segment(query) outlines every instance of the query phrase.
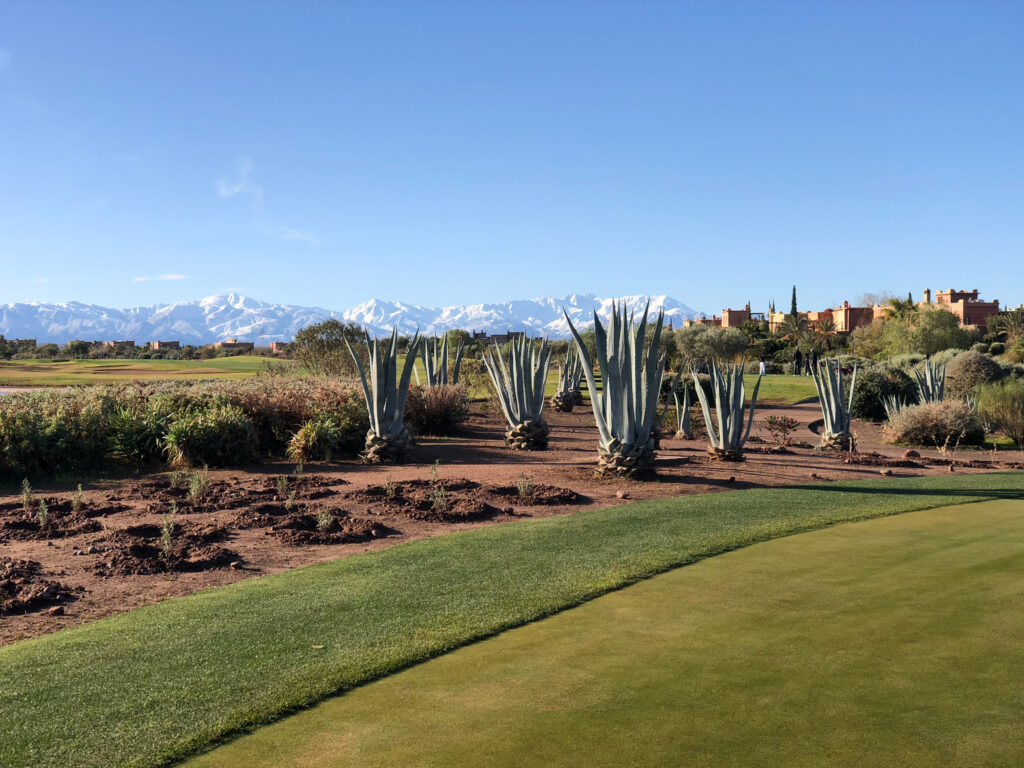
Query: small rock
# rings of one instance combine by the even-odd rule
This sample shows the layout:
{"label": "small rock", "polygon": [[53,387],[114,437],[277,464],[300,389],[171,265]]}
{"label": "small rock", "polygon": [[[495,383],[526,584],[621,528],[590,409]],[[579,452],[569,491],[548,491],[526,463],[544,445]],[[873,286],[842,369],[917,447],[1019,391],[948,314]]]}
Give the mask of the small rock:
{"label": "small rock", "polygon": [[85,550],[85,554],[97,554],[98,552],[97,548],[93,545],[91,545]]}
{"label": "small rock", "polygon": [[892,470],[887,468],[885,469],[880,470],[880,474],[884,476],[891,476],[892,474]]}
{"label": "small rock", "polygon": [[53,616],[59,616],[65,614],[65,610],[63,606],[57,605],[59,606],[54,606],[48,609],[47,614]]}
{"label": "small rock", "polygon": [[508,515],[510,515],[514,513],[514,508],[510,506],[506,506],[501,509],[502,513]]}
{"label": "small rock", "polygon": [[726,482],[729,483],[734,483],[736,479],[735,476],[730,476],[727,480]]}
{"label": "small rock", "polygon": [[955,471],[954,465],[950,464],[948,468],[949,472],[952,473]]}
{"label": "small rock", "polygon": [[916,458],[920,458],[920,453],[912,449],[907,449],[903,454],[904,459]]}
{"label": "small rock", "polygon": [[52,541],[47,541],[47,545],[48,547],[52,547],[54,546]]}
{"label": "small rock", "polygon": [[616,492],[616,497],[620,499],[627,499],[630,497],[630,493],[628,491],[620,490]]}
{"label": "small rock", "polygon": [[240,569],[242,565],[241,561],[231,561],[229,564],[229,568],[234,569]]}
{"label": "small rock", "polygon": [[818,476],[816,472],[811,472],[810,475],[811,478],[818,478]]}

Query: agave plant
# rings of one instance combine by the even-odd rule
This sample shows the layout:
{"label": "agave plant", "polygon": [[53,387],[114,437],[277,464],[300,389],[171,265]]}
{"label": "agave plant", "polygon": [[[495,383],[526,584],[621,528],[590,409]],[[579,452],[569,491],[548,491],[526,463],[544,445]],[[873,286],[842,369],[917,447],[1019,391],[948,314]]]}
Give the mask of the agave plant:
{"label": "agave plant", "polygon": [[924,371],[923,373],[915,368],[914,373],[917,380],[920,403],[933,402],[939,402],[943,401],[946,372],[946,365],[934,364],[929,360],[925,360],[923,365]]}
{"label": "agave plant", "polygon": [[546,339],[538,345],[532,340],[524,336],[513,339],[508,346],[507,362],[496,347],[493,353],[489,351],[483,359],[496,390],[501,407],[509,427],[506,433],[506,445],[517,450],[537,450],[546,448],[550,429],[542,416],[546,386],[551,354]]}
{"label": "agave plant", "polygon": [[854,444],[851,428],[851,409],[856,381],[857,367],[855,366],[850,380],[848,396],[845,392],[844,377],[839,366],[823,359],[812,372],[824,420],[824,432],[818,448],[822,450],[854,450]]}
{"label": "agave plant", "polygon": [[[455,352],[451,377],[449,377],[449,343],[447,333],[439,341],[436,337],[422,344],[422,357],[428,386],[444,386],[449,384],[456,385],[459,381],[459,374],[464,351],[464,343],[460,340]],[[419,382],[418,371],[416,377]]]}
{"label": "agave plant", "polygon": [[[691,425],[691,411],[690,413],[691,401],[689,389],[684,382],[681,387],[682,391],[680,394],[680,387],[678,381],[672,392],[676,410],[676,423],[677,427],[675,437],[677,439],[684,439],[689,440],[693,439],[693,435]],[[682,376],[680,373],[680,380]]]}
{"label": "agave plant", "polygon": [[580,387],[583,374],[582,363],[574,347],[570,347],[567,352],[566,359],[561,367],[555,395],[551,398],[551,406],[556,410],[562,412],[572,412],[575,405],[582,404],[582,395]]}
{"label": "agave plant", "polygon": [[894,417],[902,411],[908,404],[905,398],[892,394],[886,394],[881,397],[883,407],[885,411],[887,419],[891,421]]}
{"label": "agave plant", "polygon": [[594,312],[596,355],[602,378],[603,388],[599,394],[595,382],[592,360],[586,345],[566,313],[564,313],[582,361],[600,437],[598,452],[598,472],[602,475],[632,476],[653,469],[655,442],[652,435],[657,414],[665,357],[659,354],[664,315],[659,311],[649,347],[645,349],[649,304],[638,323],[626,311],[625,306],[613,305],[607,330]]}
{"label": "agave plant", "polygon": [[398,337],[396,328],[387,342],[366,335],[365,341],[367,349],[370,374],[368,378],[361,360],[346,339],[346,344],[358,370],[369,417],[370,426],[366,437],[364,458],[371,463],[396,462],[406,458],[413,443],[412,436],[404,425],[405,406],[417,352],[421,340],[417,332],[411,341],[400,374],[398,370]]}
{"label": "agave plant", "polygon": [[745,400],[745,385],[743,377],[743,365],[728,365],[720,370],[713,360],[710,365],[711,388],[715,399],[715,410],[717,419],[713,420],[709,400],[700,382],[696,371],[692,372],[698,398],[700,402],[710,442],[708,452],[712,458],[733,461],[743,461],[743,448],[749,436],[753,421],[756,400],[761,380],[760,375],[753,391],[744,430],[744,417],[747,411]]}

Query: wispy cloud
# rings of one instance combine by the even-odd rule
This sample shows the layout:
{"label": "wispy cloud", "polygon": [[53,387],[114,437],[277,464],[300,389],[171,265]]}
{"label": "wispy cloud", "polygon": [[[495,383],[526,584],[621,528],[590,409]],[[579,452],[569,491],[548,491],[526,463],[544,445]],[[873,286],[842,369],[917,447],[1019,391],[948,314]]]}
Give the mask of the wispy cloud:
{"label": "wispy cloud", "polygon": [[268,218],[265,211],[263,187],[253,180],[255,165],[251,159],[243,158],[239,163],[235,177],[231,179],[220,178],[216,182],[215,186],[219,196],[227,199],[239,197],[249,197],[253,220],[257,227],[266,234],[288,241],[301,241],[315,246],[319,245],[319,240],[313,233],[283,225]]}
{"label": "wispy cloud", "polygon": [[131,279],[131,282],[137,283],[141,283],[153,281],[175,281],[188,279],[186,275],[176,274],[164,274],[156,276],[145,276],[135,277]]}
{"label": "wispy cloud", "polygon": [[312,233],[300,230],[292,229],[285,229],[282,234],[282,239],[289,241],[304,241],[314,245],[319,245],[319,240]]}
{"label": "wispy cloud", "polygon": [[38,277],[33,279],[34,284],[35,283],[44,283],[48,282],[48,278],[42,277]]}

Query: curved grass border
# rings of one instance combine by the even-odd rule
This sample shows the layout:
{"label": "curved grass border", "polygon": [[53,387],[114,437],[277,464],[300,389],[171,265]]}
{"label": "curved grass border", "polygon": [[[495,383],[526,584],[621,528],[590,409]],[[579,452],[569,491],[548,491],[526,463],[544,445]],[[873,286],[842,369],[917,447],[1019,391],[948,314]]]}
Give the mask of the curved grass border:
{"label": "curved grass border", "polygon": [[0,649],[0,766],[159,766],[179,760],[231,734],[467,643],[560,611],[660,572],[753,543],[843,522],[986,499],[1024,497],[1024,472],[883,480],[740,491],[643,502],[555,518],[523,521],[446,535],[202,592]]}

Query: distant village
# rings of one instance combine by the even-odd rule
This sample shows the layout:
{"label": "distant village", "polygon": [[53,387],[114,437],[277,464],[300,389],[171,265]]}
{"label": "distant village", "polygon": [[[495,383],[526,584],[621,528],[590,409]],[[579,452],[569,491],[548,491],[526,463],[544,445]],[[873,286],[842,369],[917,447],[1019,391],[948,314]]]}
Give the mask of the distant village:
{"label": "distant village", "polygon": [[[52,344],[37,345],[37,339],[5,339],[0,335],[0,349],[8,356],[40,353],[63,354],[75,357],[217,357],[247,354],[288,355],[289,343],[284,341],[271,341],[258,347],[257,343],[231,338],[211,344],[197,346],[184,344],[177,340],[155,340],[139,344],[134,340],[71,340],[62,345]],[[980,298],[978,288],[970,291],[950,289],[933,292],[925,288],[921,301],[915,304],[918,309],[941,309],[953,313],[964,328],[984,327],[988,318],[1001,313],[999,300],[985,301]],[[846,335],[858,328],[887,317],[892,307],[888,304],[875,304],[868,306],[854,306],[845,300],[839,307],[798,313],[812,329],[828,326],[837,334]],[[721,314],[683,320],[683,329],[698,326],[741,329],[749,323],[767,324],[768,332],[774,333],[782,329],[790,313],[769,308],[769,312],[753,312],[749,303],[742,309],[723,308]],[[502,345],[512,340],[526,336],[526,331],[509,331],[493,334],[480,331],[471,331],[467,338],[477,343]],[[667,330],[676,330],[670,321]]]}

